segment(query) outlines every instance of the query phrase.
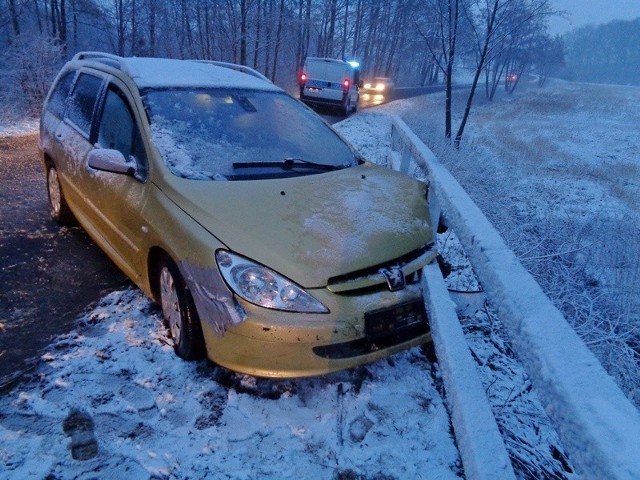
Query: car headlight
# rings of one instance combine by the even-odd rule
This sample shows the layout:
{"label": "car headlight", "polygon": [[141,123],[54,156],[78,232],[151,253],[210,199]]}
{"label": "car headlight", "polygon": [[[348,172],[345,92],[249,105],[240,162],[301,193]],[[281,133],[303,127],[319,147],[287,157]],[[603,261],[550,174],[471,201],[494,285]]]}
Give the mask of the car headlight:
{"label": "car headlight", "polygon": [[372,87],[371,83],[365,83],[364,86],[365,89],[371,89]]}
{"label": "car headlight", "polygon": [[218,267],[224,279],[231,290],[246,301],[259,306],[272,309],[305,313],[329,313],[328,309],[299,286],[287,278],[268,268],[239,255],[223,250],[218,250],[215,255]]}
{"label": "car headlight", "polygon": [[379,91],[384,91],[385,87],[385,84],[379,83],[376,86],[376,90]]}

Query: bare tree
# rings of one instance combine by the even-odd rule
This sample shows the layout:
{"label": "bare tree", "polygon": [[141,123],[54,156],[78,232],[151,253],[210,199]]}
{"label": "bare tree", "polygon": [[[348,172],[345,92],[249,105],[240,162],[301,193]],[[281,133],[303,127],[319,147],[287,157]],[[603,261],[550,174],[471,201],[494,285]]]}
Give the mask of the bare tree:
{"label": "bare tree", "polygon": [[538,86],[542,87],[545,83],[549,75],[553,70],[564,66],[564,51],[565,47],[562,38],[558,36],[552,38],[547,35],[544,35],[539,38],[539,44],[534,50],[534,55],[533,62],[537,68],[538,78]]}
{"label": "bare tree", "polygon": [[493,98],[499,83],[503,78],[505,88],[508,93],[512,93],[515,89],[527,68],[532,64],[539,48],[546,42],[546,27],[545,23],[548,16],[552,14],[547,0],[512,0],[505,5],[505,11],[503,17],[496,27],[495,35],[485,62],[485,79],[486,93],[489,100]]}
{"label": "bare tree", "polygon": [[443,73],[445,81],[445,138],[452,138],[452,113],[453,69],[456,56],[456,51],[460,13],[464,0],[428,0],[426,7],[427,15],[422,19],[422,23],[415,22],[417,29],[424,40],[429,54],[437,68]]}
{"label": "bare tree", "polygon": [[20,29],[18,17],[18,11],[15,0],[8,0],[8,4],[11,22],[12,28],[14,33],[16,37],[20,35]]}
{"label": "bare tree", "polygon": [[[504,25],[513,25],[513,28],[506,28],[507,33],[512,34],[531,22],[535,19],[550,14],[548,0],[476,0],[465,9],[465,14],[472,29],[476,40],[476,58],[475,73],[467,99],[463,115],[454,140],[454,146],[459,147],[469,116],[478,82],[487,61],[495,50],[502,48],[504,37],[499,37],[498,33],[503,30]],[[520,77],[517,73],[516,79]],[[523,70],[518,70],[521,74]]]}

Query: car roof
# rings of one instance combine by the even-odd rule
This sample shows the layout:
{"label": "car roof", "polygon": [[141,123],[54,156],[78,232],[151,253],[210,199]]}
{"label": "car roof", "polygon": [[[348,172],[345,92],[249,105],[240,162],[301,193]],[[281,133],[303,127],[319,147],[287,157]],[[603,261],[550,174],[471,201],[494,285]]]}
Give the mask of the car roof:
{"label": "car roof", "polygon": [[146,57],[120,57],[113,55],[96,52],[83,52],[74,56],[74,60],[83,60],[92,61],[118,69],[127,74],[139,88],[169,88],[192,87],[235,88],[272,91],[282,91],[261,74],[247,67],[230,63]]}

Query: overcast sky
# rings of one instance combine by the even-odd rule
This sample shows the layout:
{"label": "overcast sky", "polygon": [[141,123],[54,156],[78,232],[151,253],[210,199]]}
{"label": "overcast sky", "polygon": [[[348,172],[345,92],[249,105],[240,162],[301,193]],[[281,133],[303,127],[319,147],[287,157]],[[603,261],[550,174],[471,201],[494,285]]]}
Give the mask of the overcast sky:
{"label": "overcast sky", "polygon": [[640,17],[640,0],[551,0],[552,4],[557,10],[567,10],[567,18],[553,18],[550,22],[552,33],[563,33],[569,30],[589,24],[598,24],[607,23],[615,19],[631,20]]}

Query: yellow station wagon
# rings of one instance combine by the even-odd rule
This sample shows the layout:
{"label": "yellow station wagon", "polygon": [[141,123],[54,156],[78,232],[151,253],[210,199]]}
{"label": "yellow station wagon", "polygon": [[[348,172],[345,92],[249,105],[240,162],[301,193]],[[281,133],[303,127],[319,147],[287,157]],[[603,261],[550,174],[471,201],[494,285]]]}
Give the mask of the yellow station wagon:
{"label": "yellow station wagon", "polygon": [[365,161],[330,127],[313,112],[250,68],[225,63],[147,58],[123,58],[93,51],[77,54],[59,73],[45,102],[41,120],[40,147],[46,173],[51,214],[59,223],[76,219],[111,259],[149,296],[160,305],[178,356],[188,359],[207,357],[221,365],[239,372],[268,377],[291,377],[321,374],[370,362],[431,339],[419,280],[421,268],[436,257],[424,183]]}

